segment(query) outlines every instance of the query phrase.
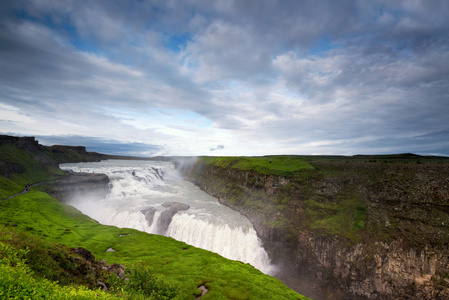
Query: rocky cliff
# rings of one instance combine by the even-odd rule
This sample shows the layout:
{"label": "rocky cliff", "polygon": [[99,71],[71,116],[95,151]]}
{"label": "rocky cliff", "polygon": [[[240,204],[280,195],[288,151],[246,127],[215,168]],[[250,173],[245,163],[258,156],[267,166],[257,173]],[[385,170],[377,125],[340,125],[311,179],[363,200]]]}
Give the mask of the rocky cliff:
{"label": "rocky cliff", "polygon": [[104,174],[86,173],[81,173],[67,172],[63,177],[56,179],[46,191],[52,196],[61,201],[66,202],[70,201],[74,197],[82,197],[88,195],[90,197],[94,196],[100,199],[105,197],[109,192],[109,180],[108,176]]}
{"label": "rocky cliff", "polygon": [[56,198],[65,201],[69,200],[74,195],[95,194],[103,198],[109,191],[109,180],[107,176],[102,174],[91,174],[67,172],[62,172],[59,168],[59,163],[76,162],[87,162],[98,161],[109,158],[110,156],[93,152],[87,152],[85,147],[81,146],[63,146],[59,145],[47,147],[42,145],[33,137],[20,137],[0,135],[0,175],[12,180],[18,175],[22,176],[26,181],[12,188],[10,192],[4,191],[4,195],[9,195],[22,190],[25,184],[51,183],[51,185],[45,185],[44,189]]}
{"label": "rocky cliff", "polygon": [[[192,181],[225,204],[241,212],[251,220],[273,262],[281,267],[278,277],[291,287],[307,296],[318,299],[349,299],[445,299],[449,298],[449,165],[446,160],[424,160],[415,156],[386,158],[381,160],[364,157],[341,158],[334,160],[316,159],[307,161],[311,168],[281,173],[272,172],[268,169],[245,167],[235,158],[229,163],[204,157],[198,161],[191,172]],[[270,167],[278,162],[271,158],[259,158]],[[288,157],[292,161],[300,157]]]}
{"label": "rocky cliff", "polygon": [[0,146],[5,147],[15,147],[18,149],[23,150],[33,155],[33,158],[44,165],[56,166],[61,163],[78,162],[86,162],[99,161],[103,159],[108,159],[109,155],[102,154],[94,152],[88,152],[84,146],[66,146],[62,145],[46,146],[41,145],[34,137],[20,137],[4,135],[0,135]]}

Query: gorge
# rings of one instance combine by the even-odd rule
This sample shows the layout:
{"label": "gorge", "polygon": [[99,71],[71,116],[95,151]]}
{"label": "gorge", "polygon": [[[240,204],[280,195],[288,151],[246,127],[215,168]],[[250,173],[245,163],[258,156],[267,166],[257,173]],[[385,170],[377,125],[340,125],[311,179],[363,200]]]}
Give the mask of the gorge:
{"label": "gorge", "polygon": [[[119,228],[115,226],[103,225],[63,202],[70,199],[74,192],[79,195],[101,199],[114,192],[113,181],[105,174],[65,172],[58,168],[60,163],[93,162],[117,157],[87,152],[84,147],[59,146],[42,146],[32,137],[0,136],[0,295],[7,297],[20,297],[54,299],[145,299],[149,298],[183,299],[307,299],[286,286],[279,280],[263,273],[247,263],[228,259],[213,252],[201,249],[162,235],[151,234],[130,228]],[[165,201],[158,207],[152,207],[161,211],[159,218],[172,222],[180,212],[193,210],[195,206],[173,201]],[[147,223],[158,218],[151,207],[145,205],[139,212]],[[134,183],[142,183],[147,176],[139,176],[138,171],[130,171],[127,175],[138,178]],[[156,177],[164,177],[159,167],[149,167]],[[250,233],[251,223],[241,216],[248,229],[244,234]],[[190,183],[185,182],[208,198],[212,198]],[[215,198],[214,206],[223,208]],[[127,157],[128,163],[134,159]],[[256,237],[254,231],[250,236]],[[257,242],[256,248],[261,249]]]}
{"label": "gorge", "polygon": [[[258,266],[267,273],[273,274],[294,290],[314,299],[445,299],[449,297],[449,160],[443,157],[425,157],[412,154],[344,157],[316,156],[214,157],[201,157],[186,165],[180,158],[160,158],[143,161],[122,161],[135,166],[121,173],[116,169],[92,170],[102,164],[88,162],[117,159],[96,153],[91,156],[81,147],[43,147],[29,137],[23,140],[5,137],[0,142],[2,153],[0,167],[3,180],[2,198],[14,193],[26,183],[49,182],[45,187],[40,188],[59,199],[70,202],[75,192],[85,199],[79,205],[93,205],[87,195],[102,199],[113,195],[133,208],[114,215],[109,212],[104,214],[96,207],[97,219],[107,222],[108,215],[129,222],[131,214],[138,215],[139,225],[129,223],[124,226],[170,236],[183,240],[179,227],[191,221],[194,229],[202,221],[190,216],[191,212],[200,208],[180,197],[186,185],[198,192],[205,191],[220,202],[247,217],[243,232],[261,241],[251,252],[260,251],[262,245],[270,261],[267,268]],[[63,173],[56,169],[59,163],[85,161],[84,168]],[[176,182],[174,174],[179,171],[190,182],[180,181],[171,188],[166,182]],[[3,216],[1,224],[14,222],[13,214]],[[138,192],[147,184],[155,186],[153,192]],[[4,210],[13,205],[6,200],[0,202]],[[6,185],[13,177],[20,186]],[[160,198],[157,204],[147,205],[154,200],[152,193]],[[24,224],[17,224],[28,231],[27,219],[22,219]],[[111,204],[100,199],[99,205],[106,208]],[[213,286],[212,282],[205,280],[207,286]],[[229,223],[228,219],[214,221]],[[114,251],[106,255],[120,255]],[[276,270],[269,269],[271,265],[277,266]],[[104,255],[96,249],[95,255]],[[233,239],[243,241],[242,236]],[[208,261],[201,259],[205,267]],[[15,176],[21,173],[24,179]]]}
{"label": "gorge", "polygon": [[[187,178],[224,204],[248,217],[277,271],[274,275],[296,291],[315,299],[444,299],[449,295],[448,260],[449,221],[448,208],[449,165],[444,159],[426,158],[407,154],[394,156],[368,157],[342,157],[326,158],[290,156],[243,158],[203,157],[190,167],[173,160]],[[185,226],[188,214],[175,214],[172,228]],[[182,234],[173,237],[182,240]]]}
{"label": "gorge", "polygon": [[[379,299],[446,299],[449,295],[449,253],[448,249],[449,231],[449,165],[446,161],[429,158],[424,163],[422,157],[407,155],[368,157],[310,157],[306,159],[294,156],[253,158],[200,158],[190,174],[193,182],[225,204],[241,212],[251,220],[274,264],[278,264],[283,272],[277,275],[288,285],[310,297],[318,299],[372,298]],[[291,169],[298,161],[302,164]]]}
{"label": "gorge", "polygon": [[248,263],[265,273],[270,274],[274,273],[274,268],[270,263],[267,254],[263,248],[252,225],[247,218],[226,206],[219,204],[216,198],[210,196],[191,183],[182,179],[179,175],[172,162],[156,161],[124,160],[107,160],[99,162],[62,164],[59,168],[74,172],[75,177],[84,177],[76,174],[90,174],[86,178],[92,177],[92,174],[104,174],[108,176],[109,193],[102,195],[92,191],[94,186],[104,186],[104,184],[91,182],[91,189],[78,191],[74,187],[66,189],[68,193],[63,198],[65,202],[75,207],[85,214],[105,225],[111,225],[123,228],[132,228],[149,233],[168,236],[187,243],[191,245],[215,252],[227,258]]}

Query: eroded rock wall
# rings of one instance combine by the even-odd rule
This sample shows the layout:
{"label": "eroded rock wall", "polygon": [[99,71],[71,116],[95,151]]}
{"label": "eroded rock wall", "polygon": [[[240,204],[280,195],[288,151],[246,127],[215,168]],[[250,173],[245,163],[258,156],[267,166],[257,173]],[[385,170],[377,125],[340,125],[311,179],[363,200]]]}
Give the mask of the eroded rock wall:
{"label": "eroded rock wall", "polygon": [[[424,167],[415,172],[415,166],[395,167],[379,165],[364,166],[355,164],[350,167],[334,165],[328,167],[332,176],[322,176],[319,172],[307,174],[299,181],[272,175],[263,175],[252,172],[210,165],[197,164],[192,171],[191,178],[201,189],[218,198],[220,202],[246,215],[252,222],[273,262],[280,267],[279,278],[292,288],[314,299],[412,299],[449,299],[449,254],[447,234],[447,177],[447,167]],[[349,190],[362,198],[367,208],[366,227],[357,238],[352,240],[338,234],[331,234],[311,228],[307,212],[307,199],[322,199],[338,202]],[[339,173],[333,169],[346,170]],[[320,165],[321,170],[327,166]]]}
{"label": "eroded rock wall", "polygon": [[307,262],[298,265],[297,272],[304,268],[311,272],[316,279],[322,281],[324,288],[327,283],[332,282],[349,293],[369,299],[449,299],[449,294],[447,274],[448,268],[448,249],[425,248],[421,249],[406,247],[401,240],[388,243],[374,241],[370,243],[365,242],[349,246],[343,241],[336,239],[319,237],[313,234],[301,232],[298,236],[298,248],[296,253],[300,255],[299,260]]}
{"label": "eroded rock wall", "polygon": [[66,175],[56,180],[51,186],[48,191],[50,195],[64,202],[68,202],[75,197],[91,197],[104,198],[109,192],[109,180],[108,176],[104,174],[88,173],[81,173],[67,172]]}

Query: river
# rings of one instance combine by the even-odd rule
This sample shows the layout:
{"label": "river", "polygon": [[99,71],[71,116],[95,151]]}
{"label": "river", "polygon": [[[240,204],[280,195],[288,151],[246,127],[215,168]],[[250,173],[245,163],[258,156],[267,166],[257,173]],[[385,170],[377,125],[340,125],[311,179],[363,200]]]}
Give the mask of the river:
{"label": "river", "polygon": [[99,199],[92,196],[72,197],[68,203],[99,222],[106,225],[111,225],[123,228],[132,228],[152,234],[159,234],[171,237],[197,247],[215,252],[227,258],[244,262],[252,265],[264,273],[272,275],[275,268],[271,263],[250,221],[243,215],[219,203],[217,199],[209,195],[190,182],[185,180],[180,177],[173,163],[160,161],[128,160],[107,160],[99,162],[64,164],[60,165],[61,169],[77,172],[96,173],[102,173],[108,175],[110,192],[105,198]]}

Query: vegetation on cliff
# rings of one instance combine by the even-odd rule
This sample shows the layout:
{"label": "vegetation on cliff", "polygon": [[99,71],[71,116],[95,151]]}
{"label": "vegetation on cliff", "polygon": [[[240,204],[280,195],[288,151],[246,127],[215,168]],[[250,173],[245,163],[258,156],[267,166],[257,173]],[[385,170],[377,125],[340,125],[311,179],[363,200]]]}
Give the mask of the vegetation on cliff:
{"label": "vegetation on cliff", "polygon": [[448,214],[449,158],[423,157],[410,154],[399,155],[339,157],[311,156],[222,157],[201,157],[192,170],[191,177],[193,181],[203,186],[209,186],[216,196],[231,205],[237,205],[264,217],[264,224],[269,227],[280,227],[312,230],[319,233],[341,237],[353,242],[375,235],[377,240],[386,241],[409,234],[411,244],[430,242],[435,243],[435,236],[430,239],[429,234],[430,227],[426,231],[414,230],[406,225],[407,221],[417,220],[421,225],[425,224],[439,231],[436,240],[443,244],[449,238],[448,231],[449,219]]}
{"label": "vegetation on cliff", "polygon": [[224,168],[228,168],[247,171],[253,171],[259,174],[292,177],[299,174],[305,170],[314,170],[315,168],[305,161],[295,156],[268,156],[264,157],[201,157],[202,163],[211,164]]}
{"label": "vegetation on cliff", "polygon": [[[57,299],[103,299],[110,298],[143,299],[200,299],[303,299],[304,297],[290,289],[277,279],[262,273],[250,265],[226,259],[214,253],[194,247],[167,237],[148,234],[136,230],[102,225],[79,212],[74,208],[58,201],[45,192],[43,186],[33,186],[30,191],[10,199],[0,200],[0,297],[10,297]],[[52,166],[46,169],[45,159],[51,161],[45,148],[33,153],[13,143],[0,143],[1,158],[9,173],[0,174],[0,180],[2,184],[2,197],[24,189],[25,183],[34,183],[52,180],[63,174]],[[117,263],[127,266],[124,277],[120,278],[110,270]],[[76,253],[75,249],[86,249],[87,253],[91,253],[96,257],[83,257]],[[100,291],[99,287],[108,287],[108,291]],[[15,169],[10,166],[15,164],[22,166]]]}
{"label": "vegetation on cliff", "polygon": [[[118,228],[99,224],[71,207],[57,201],[46,194],[38,191],[31,191],[30,193],[8,200],[0,202],[0,224],[16,224],[15,231],[33,234],[32,243],[34,249],[36,244],[43,248],[48,248],[48,243],[55,243],[69,247],[82,247],[90,250],[97,259],[102,259],[111,264],[117,262],[126,265],[140,264],[157,274],[168,285],[177,286],[178,298],[187,299],[198,293],[198,286],[205,285],[209,291],[203,299],[218,299],[228,297],[232,299],[271,298],[299,299],[300,295],[286,288],[281,282],[274,278],[263,274],[249,265],[234,261],[228,260],[214,253],[193,247],[166,237],[143,233],[136,230]],[[39,270],[40,275],[44,275],[48,278],[72,284],[76,283],[76,279],[71,277],[61,280],[60,272],[52,270]],[[39,261],[34,252],[29,258],[39,269],[49,264],[45,261]],[[52,254],[56,259],[63,256],[60,250]],[[9,227],[2,225],[2,237]],[[116,251],[105,252],[110,248]]]}
{"label": "vegetation on cliff", "polygon": [[[449,159],[444,157],[427,157],[411,154],[398,155],[317,156],[217,157],[201,157],[193,167],[190,177],[193,182],[225,204],[248,216],[262,240],[272,259],[288,270],[285,278],[308,276],[313,276],[322,288],[327,284],[343,288],[345,292],[370,297],[408,297],[415,294],[425,298],[435,298],[449,296],[449,250],[447,242],[449,238]],[[302,292],[308,285],[289,285]]]}
{"label": "vegetation on cliff", "polygon": [[58,146],[45,147],[39,144],[34,137],[19,137],[0,135],[0,199],[4,198],[12,194],[17,193],[23,190],[26,184],[32,184],[52,181],[65,173],[59,169],[58,165],[65,162],[96,161],[106,156],[97,153],[87,152],[84,147]]}

